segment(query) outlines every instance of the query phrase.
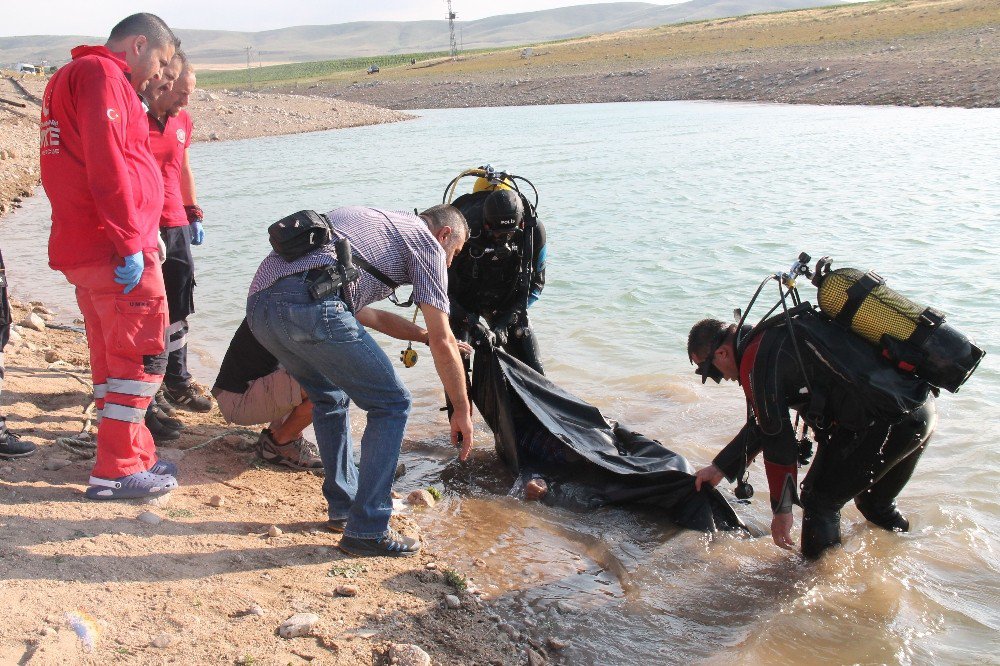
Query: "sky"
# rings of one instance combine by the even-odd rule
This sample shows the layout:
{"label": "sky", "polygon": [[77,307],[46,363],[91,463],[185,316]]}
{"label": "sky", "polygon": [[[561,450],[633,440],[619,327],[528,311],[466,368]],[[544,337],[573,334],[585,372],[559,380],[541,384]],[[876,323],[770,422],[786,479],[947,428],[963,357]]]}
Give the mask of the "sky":
{"label": "sky", "polygon": [[[322,25],[357,21],[380,20],[404,21],[446,18],[446,0],[377,0],[368,3],[355,0],[162,0],[149,0],[143,4],[106,0],[44,0],[44,11],[36,11],[32,3],[21,0],[0,0],[0,36],[35,35],[71,35],[106,36],[113,25],[126,16],[143,10],[159,15],[173,28],[257,31],[300,25]],[[489,16],[603,2],[609,0],[505,0],[499,3],[464,0],[451,0],[459,21],[479,19]],[[644,0],[651,4],[670,5],[684,0]]]}

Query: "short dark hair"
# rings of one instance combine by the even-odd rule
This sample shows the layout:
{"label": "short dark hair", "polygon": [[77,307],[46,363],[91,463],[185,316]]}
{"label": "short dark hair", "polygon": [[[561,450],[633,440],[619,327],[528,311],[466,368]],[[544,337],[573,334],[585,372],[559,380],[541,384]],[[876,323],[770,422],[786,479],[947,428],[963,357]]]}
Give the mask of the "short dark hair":
{"label": "short dark hair", "polygon": [[690,361],[694,361],[695,356],[704,357],[711,351],[711,347],[718,338],[721,332],[730,328],[729,324],[717,319],[706,318],[700,321],[693,326],[689,333],[687,346],[688,356]]}
{"label": "short dark hair", "polygon": [[463,244],[468,238],[470,233],[468,224],[463,214],[454,206],[447,204],[440,204],[427,209],[418,215],[427,223],[431,231],[436,231],[445,226],[450,226],[457,236],[453,242],[459,242],[459,237]]}
{"label": "short dark hair", "polygon": [[153,46],[159,47],[173,45],[175,49],[179,49],[180,41],[164,21],[159,17],[153,14],[144,12],[131,15],[120,21],[112,30],[109,37],[109,41],[113,41],[139,35],[145,36]]}

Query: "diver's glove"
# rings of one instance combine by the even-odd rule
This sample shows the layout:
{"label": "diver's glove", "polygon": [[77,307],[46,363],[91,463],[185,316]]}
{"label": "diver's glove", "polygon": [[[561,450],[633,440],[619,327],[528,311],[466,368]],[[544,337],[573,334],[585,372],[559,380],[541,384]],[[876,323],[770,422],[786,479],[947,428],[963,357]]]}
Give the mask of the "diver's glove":
{"label": "diver's glove", "polygon": [[497,342],[494,333],[483,323],[479,322],[470,330],[470,341],[475,348],[496,346]]}
{"label": "diver's glove", "polygon": [[192,245],[201,245],[204,240],[204,232],[202,222],[204,216],[201,207],[195,204],[183,206],[190,226],[190,236]]}
{"label": "diver's glove", "polygon": [[507,344],[510,329],[518,322],[518,312],[515,310],[501,313],[494,319],[492,331],[496,339],[496,345],[502,346]]}
{"label": "diver's glove", "polygon": [[144,268],[143,252],[141,251],[124,258],[124,265],[115,268],[115,282],[125,286],[124,293],[127,294],[133,290],[138,284],[141,278]]}

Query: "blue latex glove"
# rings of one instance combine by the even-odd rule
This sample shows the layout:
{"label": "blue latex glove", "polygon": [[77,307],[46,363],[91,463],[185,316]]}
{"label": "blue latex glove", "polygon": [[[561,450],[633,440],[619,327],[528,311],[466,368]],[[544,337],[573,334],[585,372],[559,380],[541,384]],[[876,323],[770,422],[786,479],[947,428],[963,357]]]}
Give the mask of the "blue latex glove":
{"label": "blue latex glove", "polygon": [[204,232],[201,220],[196,220],[190,223],[190,236],[192,245],[201,245],[204,240]]}
{"label": "blue latex glove", "polygon": [[124,265],[115,268],[115,282],[125,286],[124,293],[127,294],[137,286],[141,278],[144,268],[144,263],[143,254],[141,251],[124,258]]}

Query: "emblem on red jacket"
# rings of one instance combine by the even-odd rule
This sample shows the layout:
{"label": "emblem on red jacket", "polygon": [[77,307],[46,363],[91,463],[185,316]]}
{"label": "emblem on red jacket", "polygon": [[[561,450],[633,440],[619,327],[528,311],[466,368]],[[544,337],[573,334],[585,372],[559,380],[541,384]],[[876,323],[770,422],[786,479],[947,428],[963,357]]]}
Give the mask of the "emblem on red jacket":
{"label": "emblem on red jacket", "polygon": [[182,128],[178,128],[176,131],[176,136],[179,143],[183,144],[186,139],[186,131]]}
{"label": "emblem on red jacket", "polygon": [[113,122],[117,121],[120,117],[118,110],[113,108],[109,108],[106,113],[109,120]]}

